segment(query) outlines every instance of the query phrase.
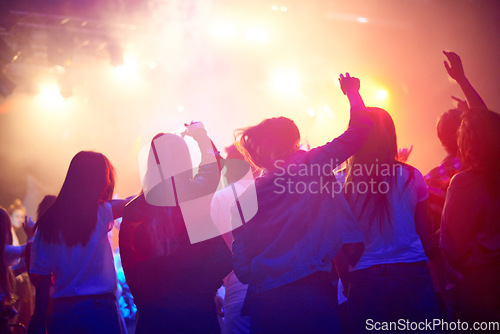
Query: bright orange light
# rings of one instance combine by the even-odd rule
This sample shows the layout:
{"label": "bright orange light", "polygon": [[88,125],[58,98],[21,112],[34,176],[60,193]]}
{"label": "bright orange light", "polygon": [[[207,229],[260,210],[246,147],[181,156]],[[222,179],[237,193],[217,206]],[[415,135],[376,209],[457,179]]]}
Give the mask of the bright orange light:
{"label": "bright orange light", "polygon": [[134,54],[129,52],[129,53],[124,54],[124,60],[123,65],[117,66],[113,68],[114,75],[120,80],[128,78],[133,78],[136,76],[137,72],[137,62],[136,58]]}
{"label": "bright orange light", "polygon": [[64,102],[64,98],[60,93],[59,87],[54,83],[47,83],[41,85],[39,89],[40,89],[38,96],[38,98],[42,104],[49,108],[59,106]]}
{"label": "bright orange light", "polygon": [[381,89],[376,92],[376,98],[379,100],[385,100],[388,96],[388,92],[385,90]]}

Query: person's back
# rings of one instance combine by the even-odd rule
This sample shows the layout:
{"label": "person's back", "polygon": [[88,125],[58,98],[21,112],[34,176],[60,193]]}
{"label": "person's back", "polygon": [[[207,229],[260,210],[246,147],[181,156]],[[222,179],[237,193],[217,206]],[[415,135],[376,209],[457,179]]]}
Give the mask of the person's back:
{"label": "person's back", "polygon": [[380,226],[372,221],[373,216],[370,214],[376,204],[371,201],[363,208],[365,196],[361,195],[351,198],[349,202],[363,234],[365,241],[365,249],[354,270],[363,269],[375,265],[394,263],[407,263],[427,261],[422,244],[415,227],[415,214],[418,203],[424,201],[427,197],[427,190],[421,173],[416,169],[410,166],[402,165],[394,165],[390,173],[394,175],[394,180],[388,182],[377,190],[388,191],[390,206],[389,215]]}
{"label": "person's back", "polygon": [[[308,333],[330,333],[342,330],[336,295],[336,288],[329,275],[332,270],[332,260],[341,249],[347,250],[349,262],[354,264],[358,259],[362,249],[361,234],[347,203],[333,174],[333,169],[362,147],[372,123],[359,93],[359,80],[347,75],[340,77],[341,88],[348,97],[351,104],[351,117],[348,129],[340,136],[328,143],[307,152],[299,150],[300,132],[292,120],[284,117],[270,118],[253,127],[247,128],[240,136],[239,145],[252,163],[265,171],[262,176],[256,179],[255,188],[257,192],[258,209],[254,217],[248,217],[235,205],[232,210],[234,222],[243,222],[243,225],[234,230],[233,259],[235,274],[242,283],[249,284],[244,310],[250,317],[250,333],[276,333],[283,332]],[[247,190],[239,199],[241,203],[247,202],[251,194]]]}
{"label": "person's back", "polygon": [[[179,208],[154,206],[147,203],[142,194],[128,204],[124,211],[124,216],[120,231],[120,251],[125,275],[138,309],[139,320],[136,328],[137,333],[148,333],[157,331],[167,333],[216,333],[220,332],[214,302],[215,292],[222,283],[222,278],[231,271],[231,254],[221,237],[214,238],[194,244],[190,243],[184,222]],[[151,232],[156,224],[163,224],[170,227],[175,225],[179,234],[176,237],[175,252],[158,252],[158,240]]]}
{"label": "person's back", "polygon": [[[126,279],[138,309],[138,319],[135,333],[220,333],[214,298],[217,289],[222,284],[222,280],[231,270],[231,253],[221,236],[206,238],[200,242],[193,241],[189,233],[185,209],[181,206],[187,200],[193,200],[200,194],[214,194],[220,177],[220,167],[217,162],[217,153],[201,122],[187,125],[186,134],[192,136],[198,143],[201,153],[201,162],[198,171],[194,176],[188,147],[184,140],[177,135],[160,133],[152,139],[148,159],[148,167],[143,178],[143,190],[140,195],[130,202],[125,209],[119,237],[121,258]],[[198,207],[198,211],[202,213],[196,227],[200,229],[213,227],[208,208]]]}
{"label": "person's back", "polygon": [[[490,192],[491,180],[476,172],[470,170],[458,174],[454,177],[450,186],[446,209],[443,215],[443,220],[449,224],[443,227],[444,238],[441,244],[453,264],[463,272],[470,272],[482,267],[500,264],[500,197],[491,196]],[[495,187],[500,189],[500,184]]]}
{"label": "person's back", "polygon": [[344,184],[344,192],[365,239],[365,249],[360,259],[347,275],[349,321],[353,334],[369,330],[373,322],[395,322],[399,319],[407,319],[411,321],[421,321],[438,317],[436,298],[427,266],[428,257],[437,255],[437,240],[432,240],[427,215],[427,203],[428,193],[422,174],[415,168],[396,160],[397,154],[397,140],[394,122],[388,112],[379,108],[369,108],[375,125],[370,133],[364,146],[348,160],[348,175]]}
{"label": "person's back", "polygon": [[441,246],[444,255],[454,269],[463,276],[457,285],[458,301],[454,317],[471,321],[500,321],[500,289],[498,283],[500,275],[500,180],[498,173],[500,166],[500,116],[488,110],[472,110],[465,114],[460,130],[459,145],[465,171],[456,175],[451,181],[448,191],[443,214],[441,236]]}
{"label": "person's back", "polygon": [[[47,329],[48,333],[63,333],[67,332],[82,333],[123,333],[124,331],[118,311],[115,293],[116,289],[116,275],[108,233],[112,228],[114,219],[121,216],[125,200],[112,200],[115,182],[114,170],[109,160],[99,152],[83,151],[75,155],[70,164],[65,180],[55,201],[37,222],[35,238],[31,249],[30,268],[30,275],[36,287],[36,298],[35,309],[29,325],[29,332],[41,332]],[[49,308],[49,297],[52,303]]]}

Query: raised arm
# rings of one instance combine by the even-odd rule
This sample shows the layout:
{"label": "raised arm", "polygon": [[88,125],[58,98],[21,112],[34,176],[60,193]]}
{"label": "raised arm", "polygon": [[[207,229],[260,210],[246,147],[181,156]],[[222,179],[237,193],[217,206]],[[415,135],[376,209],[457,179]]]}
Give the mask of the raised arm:
{"label": "raised arm", "polygon": [[340,164],[360,149],[366,140],[373,125],[371,118],[367,112],[368,111],[359,92],[360,86],[360,80],[347,74],[345,76],[341,74],[339,78],[340,86],[342,91],[348,98],[350,105],[350,119],[348,129],[341,135],[330,142],[320,147],[314,149],[309,152],[312,163],[328,163],[332,161],[334,165],[333,168]]}
{"label": "raised arm", "polygon": [[444,61],[444,65],[450,77],[454,79],[459,85],[469,105],[469,109],[470,108],[488,109],[485,103],[466,77],[461,60],[458,54],[454,52],[449,52],[443,51],[444,55],[446,56],[448,61]]}
{"label": "raised arm", "polygon": [[221,170],[220,159],[220,154],[209,137],[203,123],[199,122],[193,122],[189,124],[185,124],[187,130],[182,134],[192,137],[197,143],[201,153],[201,161],[193,179],[189,179],[192,174],[190,170],[175,179],[179,198],[185,200],[195,198],[215,192],[219,183]]}
{"label": "raised arm", "polygon": [[350,104],[351,118],[353,111],[366,110],[364,102],[359,92],[360,86],[360,80],[355,77],[351,77],[349,73],[346,73],[346,75],[340,74],[339,81],[342,92],[346,95]]}

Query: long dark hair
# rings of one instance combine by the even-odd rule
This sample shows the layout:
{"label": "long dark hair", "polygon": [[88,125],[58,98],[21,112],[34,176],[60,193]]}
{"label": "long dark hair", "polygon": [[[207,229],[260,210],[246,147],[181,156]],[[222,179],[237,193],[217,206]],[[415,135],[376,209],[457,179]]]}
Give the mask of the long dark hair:
{"label": "long dark hair", "polygon": [[11,275],[9,269],[6,264],[4,255],[5,253],[5,248],[10,235],[11,238],[11,228],[10,215],[4,208],[0,206],[0,288],[5,295],[4,302],[11,302],[13,292],[12,288]]}
{"label": "long dark hair", "polygon": [[275,168],[274,163],[278,160],[285,160],[293,153],[298,150],[300,139],[300,133],[295,123],[291,119],[284,117],[271,118],[266,119],[257,125],[243,129],[237,130],[235,134],[235,144],[238,149],[252,165],[258,168],[268,170]]}
{"label": "long dark hair", "polygon": [[472,110],[463,115],[463,119],[459,131],[458,142],[460,159],[464,165],[464,169],[470,169],[486,178],[489,189],[492,195],[497,196],[499,191],[498,186],[500,182],[500,115],[492,111],[486,110]]}
{"label": "long dark hair", "polygon": [[[165,255],[175,253],[180,246],[189,242],[185,228],[180,208],[177,204],[177,199],[175,199],[176,206],[162,205],[155,205],[154,213],[158,213],[150,218],[150,222],[147,226],[147,230],[153,253],[157,256]],[[157,173],[156,168],[156,164],[162,163],[162,169],[174,174],[178,171],[187,171],[192,170],[192,163],[188,147],[184,139],[174,134],[168,133],[158,133],[152,140],[148,160],[156,160],[155,164],[148,164],[148,166],[155,166],[154,171],[148,168],[143,182],[149,179],[148,175]],[[173,185],[168,177],[167,183],[172,189],[172,193],[160,193],[164,196],[176,196]],[[162,189],[162,184],[156,186],[156,189]],[[152,196],[159,196],[158,193]],[[156,180],[155,176],[151,179]]]}
{"label": "long dark hair", "polygon": [[[391,187],[394,185],[396,178],[396,170],[403,166],[409,166],[396,160],[398,153],[396,132],[394,123],[389,113],[383,109],[374,107],[369,107],[369,114],[373,120],[374,126],[369,135],[365,143],[359,151],[348,159],[348,172],[344,186],[344,190],[347,200],[352,204],[356,202],[361,198],[364,198],[361,210],[359,216],[363,215],[369,204],[372,206],[370,226],[371,227],[376,219],[381,230],[383,228],[386,221],[391,225],[389,196]],[[372,184],[375,192],[367,191],[365,196],[354,196],[355,194],[360,195],[357,191],[359,183]],[[389,186],[388,192],[380,192],[382,182]],[[409,168],[410,176],[406,184],[413,178],[414,174],[413,168]]]}
{"label": "long dark hair", "polygon": [[81,151],[74,156],[70,164],[65,180],[54,204],[40,218],[36,226],[41,238],[51,243],[64,243],[70,247],[79,244],[85,246],[89,240],[92,233],[96,226],[98,205],[112,199],[115,183],[115,176],[114,169],[110,162],[103,154],[89,151]]}

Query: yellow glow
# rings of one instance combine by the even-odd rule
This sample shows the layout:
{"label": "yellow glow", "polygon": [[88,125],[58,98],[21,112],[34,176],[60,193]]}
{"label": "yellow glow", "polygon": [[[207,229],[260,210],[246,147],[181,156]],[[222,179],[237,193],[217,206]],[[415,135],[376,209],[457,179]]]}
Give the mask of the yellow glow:
{"label": "yellow glow", "polygon": [[300,78],[297,72],[291,69],[282,68],[277,70],[273,73],[272,80],[272,84],[273,88],[278,94],[283,95],[294,95],[299,93],[300,87]]}
{"label": "yellow glow", "polygon": [[253,28],[246,30],[245,36],[247,40],[251,41],[266,42],[269,38],[268,34],[265,31]]}
{"label": "yellow glow", "polygon": [[309,108],[307,111],[308,116],[313,117],[317,114],[316,113],[314,109],[313,108]]}
{"label": "yellow glow", "polygon": [[236,32],[237,32],[235,27],[229,24],[225,23],[218,23],[213,26],[211,30],[211,33],[214,38],[223,39],[230,39],[236,36]]}
{"label": "yellow glow", "polygon": [[383,100],[387,99],[388,95],[388,92],[385,90],[381,89],[376,92],[376,98],[379,100]]}
{"label": "yellow glow", "polygon": [[137,60],[134,54],[129,52],[125,54],[124,55],[124,64],[113,68],[114,75],[119,79],[133,78],[136,76],[137,72]]}
{"label": "yellow glow", "polygon": [[64,102],[64,97],[60,94],[60,90],[57,84],[53,83],[46,83],[41,85],[40,84],[38,98],[45,106],[49,108],[57,106],[61,106]]}

